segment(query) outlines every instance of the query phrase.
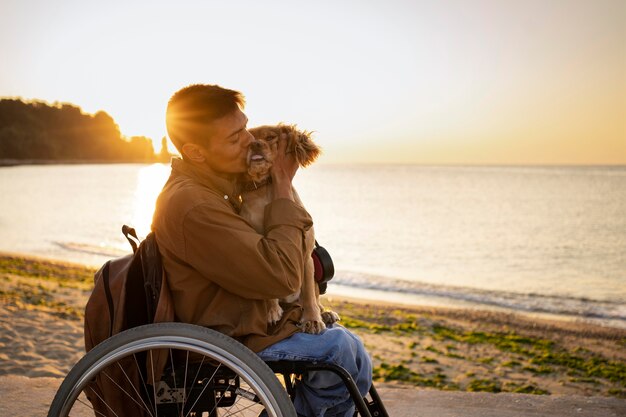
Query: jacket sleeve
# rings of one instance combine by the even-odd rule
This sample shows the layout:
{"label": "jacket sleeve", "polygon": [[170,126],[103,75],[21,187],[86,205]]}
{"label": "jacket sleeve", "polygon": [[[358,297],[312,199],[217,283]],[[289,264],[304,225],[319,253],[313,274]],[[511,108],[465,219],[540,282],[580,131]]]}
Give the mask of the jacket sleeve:
{"label": "jacket sleeve", "polygon": [[258,299],[281,298],[293,293],[300,288],[304,269],[304,232],[312,228],[312,219],[305,209],[288,199],[278,199],[267,205],[265,215],[265,235],[258,234],[248,222],[233,211],[229,204],[207,203],[197,206],[187,213],[183,222],[184,246],[184,260],[203,276],[230,292],[248,299]]}

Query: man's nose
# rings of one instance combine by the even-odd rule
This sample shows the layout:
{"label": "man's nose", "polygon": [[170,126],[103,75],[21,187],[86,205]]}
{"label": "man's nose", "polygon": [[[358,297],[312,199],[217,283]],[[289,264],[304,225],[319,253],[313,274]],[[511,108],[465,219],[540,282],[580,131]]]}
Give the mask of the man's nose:
{"label": "man's nose", "polygon": [[242,139],[242,145],[245,147],[249,147],[250,145],[255,139],[254,137],[249,131],[245,130],[245,136],[243,141]]}

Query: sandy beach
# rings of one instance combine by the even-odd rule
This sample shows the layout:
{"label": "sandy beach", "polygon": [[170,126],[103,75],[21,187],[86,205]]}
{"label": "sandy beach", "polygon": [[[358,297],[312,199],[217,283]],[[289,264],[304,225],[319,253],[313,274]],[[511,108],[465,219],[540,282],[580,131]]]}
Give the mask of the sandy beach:
{"label": "sandy beach", "polygon": [[[582,323],[543,320],[505,313],[437,308],[421,308],[334,297],[327,297],[323,302],[341,315],[343,325],[353,330],[363,339],[373,359],[375,380],[384,387],[437,389],[444,391],[503,392],[548,395],[559,395],[626,398],[626,331]],[[47,380],[61,379],[84,353],[82,335],[82,311],[91,289],[94,269],[78,265],[2,253],[0,260],[0,374],[0,390],[6,391],[1,382],[13,377]]]}

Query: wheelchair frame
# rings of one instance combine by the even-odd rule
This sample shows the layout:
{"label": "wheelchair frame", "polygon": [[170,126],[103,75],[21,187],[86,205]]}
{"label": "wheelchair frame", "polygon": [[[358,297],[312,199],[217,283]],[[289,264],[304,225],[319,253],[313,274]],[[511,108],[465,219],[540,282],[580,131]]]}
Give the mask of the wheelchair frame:
{"label": "wheelchair frame", "polygon": [[279,361],[269,362],[265,363],[277,374],[281,374],[285,382],[287,392],[293,401],[295,397],[295,390],[292,376],[302,375],[312,371],[323,371],[335,373],[341,378],[355,404],[356,409],[354,414],[364,417],[389,417],[385,407],[376,390],[372,383],[369,392],[371,400],[361,397],[360,393],[352,376],[342,367],[332,364],[316,362],[294,361]]}

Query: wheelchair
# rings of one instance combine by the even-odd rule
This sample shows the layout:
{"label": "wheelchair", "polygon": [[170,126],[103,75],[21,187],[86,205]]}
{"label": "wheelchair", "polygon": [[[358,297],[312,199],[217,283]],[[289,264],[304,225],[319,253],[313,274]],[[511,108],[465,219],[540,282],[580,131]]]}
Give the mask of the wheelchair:
{"label": "wheelchair", "polygon": [[[311,372],[333,372],[343,381],[356,407],[355,416],[368,417],[389,417],[374,387],[369,390],[369,399],[361,396],[351,375],[341,367],[324,363],[283,361],[265,362],[241,343],[223,334],[201,326],[176,322],[152,323],[156,304],[147,305],[151,297],[142,297],[146,283],[157,282],[156,277],[161,277],[160,259],[153,235],[140,242],[133,228],[124,225],[122,232],[129,241],[136,256],[139,250],[143,281],[133,280],[126,290],[135,305],[144,302],[152,314],[141,326],[133,323],[131,328],[111,336],[90,350],[70,371],[58,389],[48,412],[49,417],[85,416],[148,417],[297,417],[293,403],[298,379]],[[327,283],[334,275],[334,267],[329,254],[316,242],[313,257],[320,294],[325,292]]]}
{"label": "wheelchair", "polygon": [[[48,417],[85,416],[218,417],[222,416],[279,417],[296,417],[293,401],[297,379],[309,372],[332,372],[339,376],[347,387],[356,407],[355,416],[368,417],[389,417],[374,387],[369,390],[369,398],[362,398],[349,373],[341,367],[326,363],[281,361],[264,363],[257,355],[242,344],[224,334],[199,326],[181,323],[159,323],[135,327],[115,335],[96,346],[73,367],[60,386],[49,409]],[[93,387],[98,379],[109,381],[115,392],[103,393]],[[94,410],[92,401],[98,402],[101,406]]]}

